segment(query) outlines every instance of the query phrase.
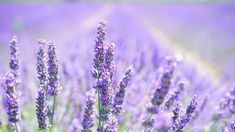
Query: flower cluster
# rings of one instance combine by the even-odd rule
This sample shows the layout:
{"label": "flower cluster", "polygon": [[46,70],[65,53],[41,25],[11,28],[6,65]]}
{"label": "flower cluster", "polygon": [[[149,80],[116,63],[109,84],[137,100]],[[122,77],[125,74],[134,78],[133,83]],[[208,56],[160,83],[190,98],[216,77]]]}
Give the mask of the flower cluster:
{"label": "flower cluster", "polygon": [[82,125],[83,129],[82,131],[86,132],[90,132],[92,131],[91,129],[94,125],[94,107],[93,109],[95,102],[94,92],[91,91],[87,93],[87,97],[86,106],[83,119],[82,121]]}
{"label": "flower cluster", "polygon": [[174,102],[178,100],[178,97],[181,92],[182,94],[182,92],[185,88],[185,83],[184,82],[180,82],[178,85],[178,88],[171,94],[169,98],[165,103],[165,107],[166,109],[170,109],[171,107],[174,103]]}
{"label": "flower cluster", "polygon": [[175,68],[176,64],[175,60],[168,58],[167,61],[166,67],[164,69],[163,73],[157,82],[156,87],[156,91],[155,91],[153,96],[152,97],[150,106],[147,109],[148,112],[152,114],[157,114],[159,112],[159,108],[160,106],[164,101],[164,99],[170,88],[171,82]]}
{"label": "flower cluster", "polygon": [[37,59],[37,70],[38,76],[40,87],[42,87],[46,92],[47,90],[46,91],[47,86],[46,88],[47,78],[47,74],[46,59],[46,54],[45,49],[46,41],[44,40],[38,40],[38,44]]}
{"label": "flower cluster", "polygon": [[189,105],[186,110],[185,114],[182,116],[180,116],[180,106],[178,105],[176,105],[175,109],[173,111],[174,115],[173,117],[173,121],[174,123],[172,127],[173,131],[177,131],[178,132],[182,131],[182,130],[189,122],[191,118],[191,117],[195,110],[198,102],[197,101],[195,95],[192,100],[191,100]]}
{"label": "flower cluster", "polygon": [[11,70],[15,77],[17,77],[19,73],[18,71],[19,69],[19,62],[20,64],[19,53],[17,44],[18,40],[17,42],[17,37],[15,36],[13,36],[12,40],[11,40],[9,45],[10,47],[10,61],[9,65]]}
{"label": "flower cluster", "polygon": [[120,114],[122,110],[122,106],[124,101],[125,93],[125,88],[126,88],[128,83],[132,76],[133,68],[133,66],[131,66],[126,70],[125,75],[121,80],[120,79],[118,90],[116,94],[115,95],[114,99],[114,103],[112,107],[112,113],[116,115],[116,116],[120,116],[118,115]]}
{"label": "flower cluster", "polygon": [[49,127],[47,113],[48,115],[48,111],[47,107],[48,107],[47,105],[46,94],[43,88],[42,87],[39,91],[38,89],[38,96],[36,100],[36,109],[37,107],[36,112],[37,117],[39,128],[40,129],[45,129]]}
{"label": "flower cluster", "polygon": [[56,48],[54,42],[50,42],[49,44],[48,42],[48,63],[47,61],[48,65],[48,86],[47,84],[48,88],[47,87],[48,91],[48,95],[49,94],[53,96],[56,95],[60,92],[62,88],[61,88],[59,80],[60,78],[58,74],[58,62],[55,50]]}
{"label": "flower cluster", "polygon": [[[9,72],[7,74],[6,72],[5,79],[5,88],[6,92],[5,97],[5,104],[7,109],[8,119],[9,123],[15,124],[16,123],[20,120],[21,116],[19,108],[19,95],[16,91],[17,81],[13,73]],[[15,129],[14,127],[13,129]]]}

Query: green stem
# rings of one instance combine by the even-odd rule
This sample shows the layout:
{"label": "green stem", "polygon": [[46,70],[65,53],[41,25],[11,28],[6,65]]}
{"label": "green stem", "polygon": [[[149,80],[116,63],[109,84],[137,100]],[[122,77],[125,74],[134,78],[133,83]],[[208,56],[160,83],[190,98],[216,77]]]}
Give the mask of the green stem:
{"label": "green stem", "polygon": [[102,122],[101,123],[101,119],[100,121],[101,114],[100,110],[101,112],[101,106],[102,108],[101,104],[100,91],[98,89],[98,95],[97,93],[98,99],[98,112],[99,116],[97,117],[99,117],[98,122],[98,129],[100,127]]}
{"label": "green stem", "polygon": [[51,124],[50,132],[53,132],[53,129],[54,125],[53,127],[54,123],[53,125],[54,121],[53,123],[54,115],[55,108],[56,102],[56,96],[54,94],[53,98],[54,96],[53,101],[52,111],[51,115],[52,113],[51,118],[51,122],[50,120]]}
{"label": "green stem", "polygon": [[16,131],[16,132],[20,132],[19,131],[17,123],[14,123]]}

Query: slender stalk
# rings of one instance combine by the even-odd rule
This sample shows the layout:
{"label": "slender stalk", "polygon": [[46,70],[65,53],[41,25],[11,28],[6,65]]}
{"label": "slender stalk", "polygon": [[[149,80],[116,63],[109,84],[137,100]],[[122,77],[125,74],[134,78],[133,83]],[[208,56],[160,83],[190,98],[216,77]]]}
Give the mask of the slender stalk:
{"label": "slender stalk", "polygon": [[17,132],[19,132],[17,123],[14,123],[16,131]]}
{"label": "slender stalk", "polygon": [[102,108],[101,104],[100,91],[98,89],[98,95],[97,93],[98,99],[98,112],[99,116],[98,125],[98,129],[101,125],[101,119],[100,121],[101,111],[100,113],[101,109],[101,106]]}
{"label": "slender stalk", "polygon": [[52,111],[51,115],[52,113],[51,118],[51,122],[50,120],[51,124],[50,132],[53,132],[53,127],[54,123],[53,125],[54,121],[53,123],[54,115],[55,108],[56,102],[56,95],[53,96],[53,102]]}

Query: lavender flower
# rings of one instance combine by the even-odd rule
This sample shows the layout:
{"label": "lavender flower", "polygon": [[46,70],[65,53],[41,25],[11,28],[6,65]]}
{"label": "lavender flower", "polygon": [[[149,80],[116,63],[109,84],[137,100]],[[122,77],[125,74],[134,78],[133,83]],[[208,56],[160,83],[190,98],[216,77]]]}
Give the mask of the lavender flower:
{"label": "lavender flower", "polygon": [[176,64],[174,60],[170,59],[167,59],[167,64],[165,68],[164,67],[164,71],[163,73],[157,82],[156,87],[157,87],[155,92],[153,96],[152,97],[150,106],[147,109],[147,111],[152,114],[157,114],[159,112],[159,108],[160,106],[163,102],[165,97],[169,90],[171,83],[171,79],[172,79]]}
{"label": "lavender flower", "polygon": [[173,127],[175,131],[179,132],[182,131],[182,130],[189,122],[191,118],[191,117],[195,110],[198,102],[196,101],[196,97],[194,96],[190,103],[191,104],[187,107],[185,115],[183,117],[179,117]]}
{"label": "lavender flower", "polygon": [[15,36],[13,36],[12,40],[11,40],[9,45],[10,47],[10,61],[9,65],[11,69],[13,74],[14,74],[15,77],[17,77],[19,73],[18,74],[20,60],[19,57],[19,53],[17,43],[17,37]]}
{"label": "lavender flower", "polygon": [[12,126],[14,126],[13,130],[15,130],[17,129],[17,125],[16,125],[19,121],[21,117],[20,111],[19,108],[19,95],[16,91],[17,81],[13,73],[9,72],[7,74],[6,72],[5,79],[5,88],[6,92],[5,97],[5,104],[7,109],[8,119],[9,123],[12,124],[16,124]]}
{"label": "lavender flower", "polygon": [[110,73],[110,78],[112,79],[113,74],[115,70],[115,66],[116,68],[114,60],[115,50],[115,45],[116,44],[112,43],[108,45],[107,44],[107,48],[105,54],[105,66],[104,64],[105,69],[107,69]]}
{"label": "lavender flower", "polygon": [[60,78],[58,74],[58,62],[55,50],[56,49],[54,43],[55,42],[51,42],[49,43],[48,54],[48,59],[49,57],[48,62],[48,94],[52,95],[53,96],[58,94],[61,90],[61,88],[59,80]]}
{"label": "lavender flower", "polygon": [[181,115],[181,104],[179,103],[177,103],[172,112],[173,114],[173,115],[172,119],[174,124],[177,124],[177,119],[179,119]]}
{"label": "lavender flower", "polygon": [[46,92],[47,90],[46,91],[47,86],[46,88],[47,79],[47,75],[46,60],[45,61],[46,57],[45,49],[46,41],[44,40],[38,40],[38,44],[37,59],[37,70],[38,76],[40,87],[42,87]]}
{"label": "lavender flower", "polygon": [[38,96],[36,100],[36,109],[37,107],[36,111],[37,119],[39,127],[39,129],[47,129],[49,125],[48,124],[48,119],[47,114],[48,112],[47,107],[48,107],[47,105],[46,94],[43,88],[41,88],[38,92]]}
{"label": "lavender flower", "polygon": [[122,110],[122,106],[124,101],[125,91],[125,89],[132,76],[133,68],[133,66],[131,66],[126,70],[125,75],[121,80],[120,79],[118,91],[115,96],[114,99],[114,103],[112,107],[112,113],[116,115],[116,116],[120,116],[118,115],[120,114]]}
{"label": "lavender flower", "polygon": [[175,103],[173,102],[177,100],[179,95],[185,88],[185,83],[184,82],[180,82],[178,85],[178,88],[171,94],[169,98],[165,103],[165,107],[166,109],[170,109],[171,107],[171,106]]}
{"label": "lavender flower", "polygon": [[85,111],[83,121],[82,119],[82,124],[83,130],[81,130],[85,132],[89,132],[93,131],[91,129],[94,125],[94,112],[93,107],[95,103],[95,99],[94,94],[91,90],[91,92],[87,92],[87,97],[88,95],[87,99]]}
{"label": "lavender flower", "polygon": [[111,100],[111,96],[110,94],[112,89],[111,88],[111,83],[110,72],[106,70],[105,70],[102,75],[101,77],[99,89],[100,89],[101,104],[102,108],[101,107],[100,114],[101,114],[99,118],[99,120],[103,121],[107,121],[108,117],[110,113]]}
{"label": "lavender flower", "polygon": [[106,26],[106,22],[100,22],[98,28],[97,36],[95,40],[96,44],[95,42],[94,52],[95,52],[94,64],[92,72],[93,77],[97,79],[100,78],[100,77],[102,73],[101,73],[103,69],[104,55],[105,50],[104,46],[105,48],[106,38],[106,31],[105,33]]}

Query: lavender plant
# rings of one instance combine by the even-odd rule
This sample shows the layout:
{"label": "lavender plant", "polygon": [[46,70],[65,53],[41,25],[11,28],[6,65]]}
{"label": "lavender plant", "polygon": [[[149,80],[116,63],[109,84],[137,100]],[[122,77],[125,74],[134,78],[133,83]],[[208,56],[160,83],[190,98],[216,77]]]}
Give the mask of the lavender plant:
{"label": "lavender plant", "polygon": [[50,94],[53,98],[53,102],[52,106],[50,110],[49,119],[51,127],[50,131],[53,131],[54,123],[54,118],[56,103],[56,97],[62,89],[59,80],[60,79],[58,71],[58,62],[55,50],[56,48],[54,42],[49,42],[48,45],[48,62],[47,60],[48,68],[48,85],[47,83],[48,94]]}
{"label": "lavender plant", "polygon": [[130,80],[132,76],[133,70],[133,66],[131,66],[126,70],[125,75],[121,80],[120,80],[118,89],[117,93],[116,93],[114,98],[114,102],[112,106],[112,114],[116,115],[117,117],[121,114],[124,100],[125,96],[125,88],[127,87],[128,83]]}
{"label": "lavender plant", "polygon": [[95,125],[94,118],[94,108],[93,108],[95,103],[95,99],[94,92],[91,91],[87,93],[87,99],[86,106],[83,119],[82,121],[82,125],[83,129],[82,131],[86,132],[90,132],[92,131],[92,127]]}
{"label": "lavender plant", "polygon": [[46,41],[44,40],[38,40],[38,45],[37,58],[37,71],[38,75],[39,83],[38,95],[36,99],[36,112],[38,124],[39,129],[44,130],[45,130],[49,127],[48,118],[48,112],[47,95],[47,84],[46,86],[47,80],[47,72],[45,56],[46,53],[45,50]]}

